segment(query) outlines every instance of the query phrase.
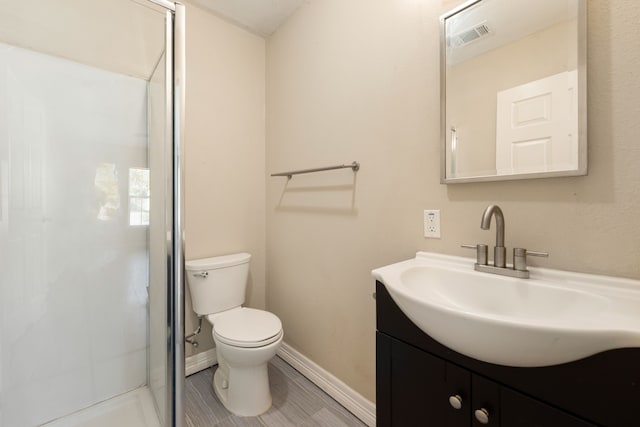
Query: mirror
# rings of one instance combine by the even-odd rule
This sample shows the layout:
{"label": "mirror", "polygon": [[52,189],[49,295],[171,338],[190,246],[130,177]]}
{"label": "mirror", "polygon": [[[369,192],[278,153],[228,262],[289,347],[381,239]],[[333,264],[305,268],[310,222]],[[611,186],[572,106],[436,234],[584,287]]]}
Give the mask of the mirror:
{"label": "mirror", "polygon": [[586,0],[471,0],[441,17],[441,183],[453,183],[583,175],[587,174],[586,112]]}

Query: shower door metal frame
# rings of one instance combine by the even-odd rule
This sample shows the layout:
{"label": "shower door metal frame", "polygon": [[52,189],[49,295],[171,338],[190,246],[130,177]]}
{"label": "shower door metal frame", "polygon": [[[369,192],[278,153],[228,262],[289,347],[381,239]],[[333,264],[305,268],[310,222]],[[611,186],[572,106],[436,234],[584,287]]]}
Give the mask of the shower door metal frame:
{"label": "shower door metal frame", "polygon": [[166,59],[165,103],[166,124],[165,133],[166,137],[167,169],[166,219],[167,251],[167,341],[166,404],[165,427],[183,427],[185,423],[184,398],[185,378],[184,325],[184,168],[184,139],[185,85],[186,70],[185,65],[185,5],[165,0],[147,0],[166,9],[165,39]]}

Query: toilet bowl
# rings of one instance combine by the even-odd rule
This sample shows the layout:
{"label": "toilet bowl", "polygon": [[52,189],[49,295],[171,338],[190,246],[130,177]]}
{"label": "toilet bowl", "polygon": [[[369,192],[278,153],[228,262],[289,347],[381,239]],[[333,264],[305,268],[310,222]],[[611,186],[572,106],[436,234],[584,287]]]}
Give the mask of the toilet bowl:
{"label": "toilet bowl", "polygon": [[213,325],[213,336],[216,347],[219,366],[214,376],[213,384],[215,392],[225,407],[235,414],[243,416],[254,416],[268,410],[272,402],[269,386],[267,370],[267,363],[276,353],[283,339],[283,333],[280,320],[272,313],[248,308],[241,308],[232,310],[215,319]]}
{"label": "toilet bowl", "polygon": [[270,312],[250,308],[242,307],[248,274],[250,255],[243,253],[186,262],[187,280],[190,290],[194,311],[211,323],[219,366],[214,375],[213,384],[214,391],[224,406],[231,412],[240,416],[256,416],[267,411],[272,403],[269,385],[267,363],[276,353],[284,337],[280,319]]}

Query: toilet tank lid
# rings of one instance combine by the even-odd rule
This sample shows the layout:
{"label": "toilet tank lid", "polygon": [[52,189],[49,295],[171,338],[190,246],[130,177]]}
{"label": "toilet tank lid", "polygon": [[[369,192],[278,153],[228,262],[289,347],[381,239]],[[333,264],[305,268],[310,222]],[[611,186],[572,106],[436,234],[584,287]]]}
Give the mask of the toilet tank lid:
{"label": "toilet tank lid", "polygon": [[187,261],[185,263],[185,267],[187,271],[215,269],[229,267],[241,264],[248,263],[251,257],[250,253],[237,253],[239,254],[234,254]]}

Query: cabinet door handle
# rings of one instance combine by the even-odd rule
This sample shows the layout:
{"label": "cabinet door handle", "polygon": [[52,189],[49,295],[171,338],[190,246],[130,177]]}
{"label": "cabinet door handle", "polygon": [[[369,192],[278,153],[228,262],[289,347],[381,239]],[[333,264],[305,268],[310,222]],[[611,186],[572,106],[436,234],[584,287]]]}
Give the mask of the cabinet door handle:
{"label": "cabinet door handle", "polygon": [[452,407],[457,410],[461,409],[463,401],[460,395],[453,395],[449,397],[449,402],[451,406]]}
{"label": "cabinet door handle", "polygon": [[483,408],[476,410],[474,413],[476,420],[482,424],[488,424],[489,422],[489,412],[484,408]]}

